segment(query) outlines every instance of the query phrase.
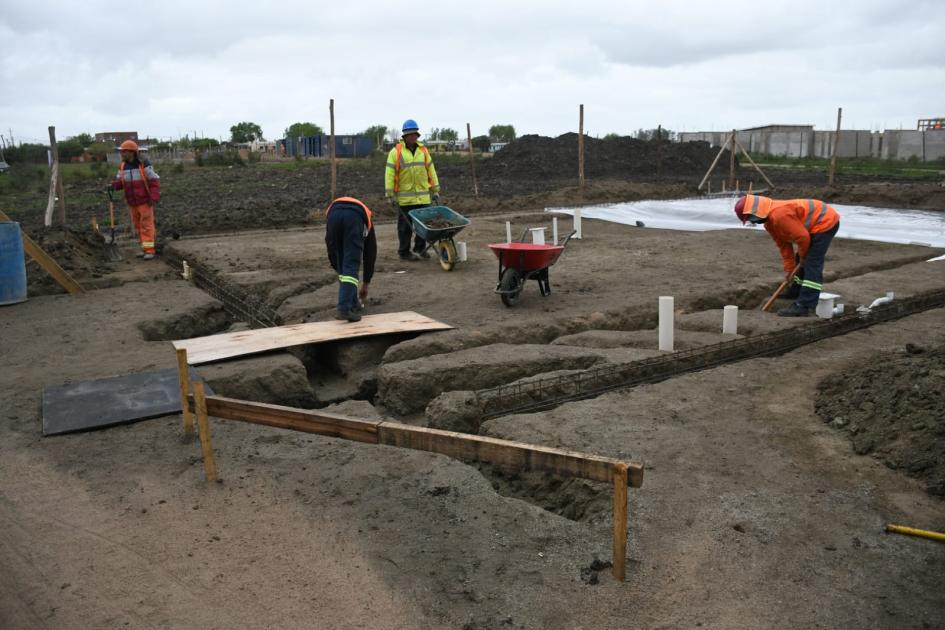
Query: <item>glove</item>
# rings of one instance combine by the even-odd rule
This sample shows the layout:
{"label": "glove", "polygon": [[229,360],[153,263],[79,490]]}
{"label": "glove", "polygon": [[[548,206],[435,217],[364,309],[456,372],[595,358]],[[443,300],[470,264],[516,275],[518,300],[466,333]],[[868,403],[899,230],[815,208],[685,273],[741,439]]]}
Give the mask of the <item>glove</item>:
{"label": "glove", "polygon": [[362,301],[366,299],[368,295],[369,287],[369,283],[363,282],[360,287],[358,292],[359,297]]}
{"label": "glove", "polygon": [[438,192],[434,192],[431,196],[432,201],[434,205],[439,205],[439,194]]}

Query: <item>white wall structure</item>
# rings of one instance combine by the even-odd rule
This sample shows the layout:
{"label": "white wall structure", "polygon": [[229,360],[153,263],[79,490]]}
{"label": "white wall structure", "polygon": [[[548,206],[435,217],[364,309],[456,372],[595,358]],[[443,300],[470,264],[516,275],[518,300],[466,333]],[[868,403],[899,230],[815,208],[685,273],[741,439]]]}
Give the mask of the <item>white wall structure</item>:
{"label": "white wall structure", "polygon": [[[840,130],[837,156],[842,158],[865,157],[906,160],[913,158],[923,161],[945,159],[945,130],[888,130],[884,132],[873,132],[866,130]],[[737,131],[736,135],[739,143],[751,154],[784,156],[799,158],[813,157],[820,158],[831,158],[833,150],[834,131],[761,129]],[[727,139],[731,132],[685,132],[679,134],[679,142],[698,141],[708,142],[712,147],[720,147]]]}

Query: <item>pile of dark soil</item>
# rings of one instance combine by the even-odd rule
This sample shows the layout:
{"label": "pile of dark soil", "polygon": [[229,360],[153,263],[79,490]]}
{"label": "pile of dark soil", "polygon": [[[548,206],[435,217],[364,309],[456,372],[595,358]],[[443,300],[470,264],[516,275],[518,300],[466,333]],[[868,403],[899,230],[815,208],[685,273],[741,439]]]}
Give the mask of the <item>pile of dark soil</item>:
{"label": "pile of dark soil", "polygon": [[437,229],[444,229],[454,227],[458,225],[446,219],[441,217],[437,217],[431,220],[430,220],[425,223],[428,228]]}
{"label": "pile of dark soil", "polygon": [[819,383],[816,407],[818,415],[832,426],[848,432],[857,454],[872,454],[892,468],[926,481],[929,494],[945,497],[945,346],[930,349],[908,344],[904,352],[879,355],[872,362],[853,370],[837,374]]}
{"label": "pile of dark soil", "polygon": [[[689,177],[704,175],[719,151],[705,142],[674,143],[669,141],[643,140],[627,137],[600,139],[585,137],[584,143],[585,159],[585,176],[589,178],[673,175]],[[517,139],[505,147],[482,166],[484,176],[503,177],[515,179],[574,178],[578,172],[578,134],[568,133],[555,138],[533,135],[527,135]],[[729,157],[727,150],[720,160],[727,174]]]}
{"label": "pile of dark soil", "polygon": [[[30,230],[30,237],[68,273],[81,283],[84,279],[101,277],[113,270],[107,263],[104,239],[99,235],[87,230],[80,230],[56,226],[40,230]],[[26,264],[28,292],[31,296],[47,294],[61,293],[65,290],[34,261],[28,255]]]}

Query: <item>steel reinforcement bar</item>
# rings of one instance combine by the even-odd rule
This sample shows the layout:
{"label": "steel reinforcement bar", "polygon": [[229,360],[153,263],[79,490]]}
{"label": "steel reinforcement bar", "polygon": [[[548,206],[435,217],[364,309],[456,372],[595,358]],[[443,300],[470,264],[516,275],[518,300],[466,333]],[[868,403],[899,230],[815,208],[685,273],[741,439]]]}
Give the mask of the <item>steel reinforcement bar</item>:
{"label": "steel reinforcement bar", "polygon": [[[198,287],[222,303],[225,309],[240,321],[244,321],[253,327],[260,328],[279,326],[283,323],[279,315],[265,303],[237,285],[225,282],[220,276],[202,265],[188,261],[192,281]],[[184,258],[172,248],[165,248],[162,256],[165,262],[177,270],[182,270]]]}
{"label": "steel reinforcement bar", "polygon": [[566,402],[590,398],[612,390],[644,383],[654,383],[674,376],[751,358],[780,354],[814,342],[855,331],[934,308],[945,306],[945,289],[938,289],[878,307],[867,313],[854,313],[766,334],[744,338],[620,365],[607,365],[572,374],[480,390],[476,394],[485,419],[517,413],[525,413],[549,409]]}

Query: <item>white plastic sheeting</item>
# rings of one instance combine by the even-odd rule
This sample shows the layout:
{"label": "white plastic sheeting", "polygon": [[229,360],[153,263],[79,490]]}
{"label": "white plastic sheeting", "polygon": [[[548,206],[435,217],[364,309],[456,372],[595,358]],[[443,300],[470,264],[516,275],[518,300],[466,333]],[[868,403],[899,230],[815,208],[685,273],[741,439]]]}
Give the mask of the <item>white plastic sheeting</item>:
{"label": "white plastic sheeting", "polygon": [[[703,199],[655,200],[580,207],[582,217],[632,225],[642,222],[645,227],[676,230],[703,231],[723,229],[763,229],[759,226],[742,226],[734,214],[734,198],[707,198]],[[945,248],[945,212],[884,208],[830,204],[842,215],[837,237],[905,244],[917,244]],[[547,208],[546,212],[573,214],[574,208]]]}

